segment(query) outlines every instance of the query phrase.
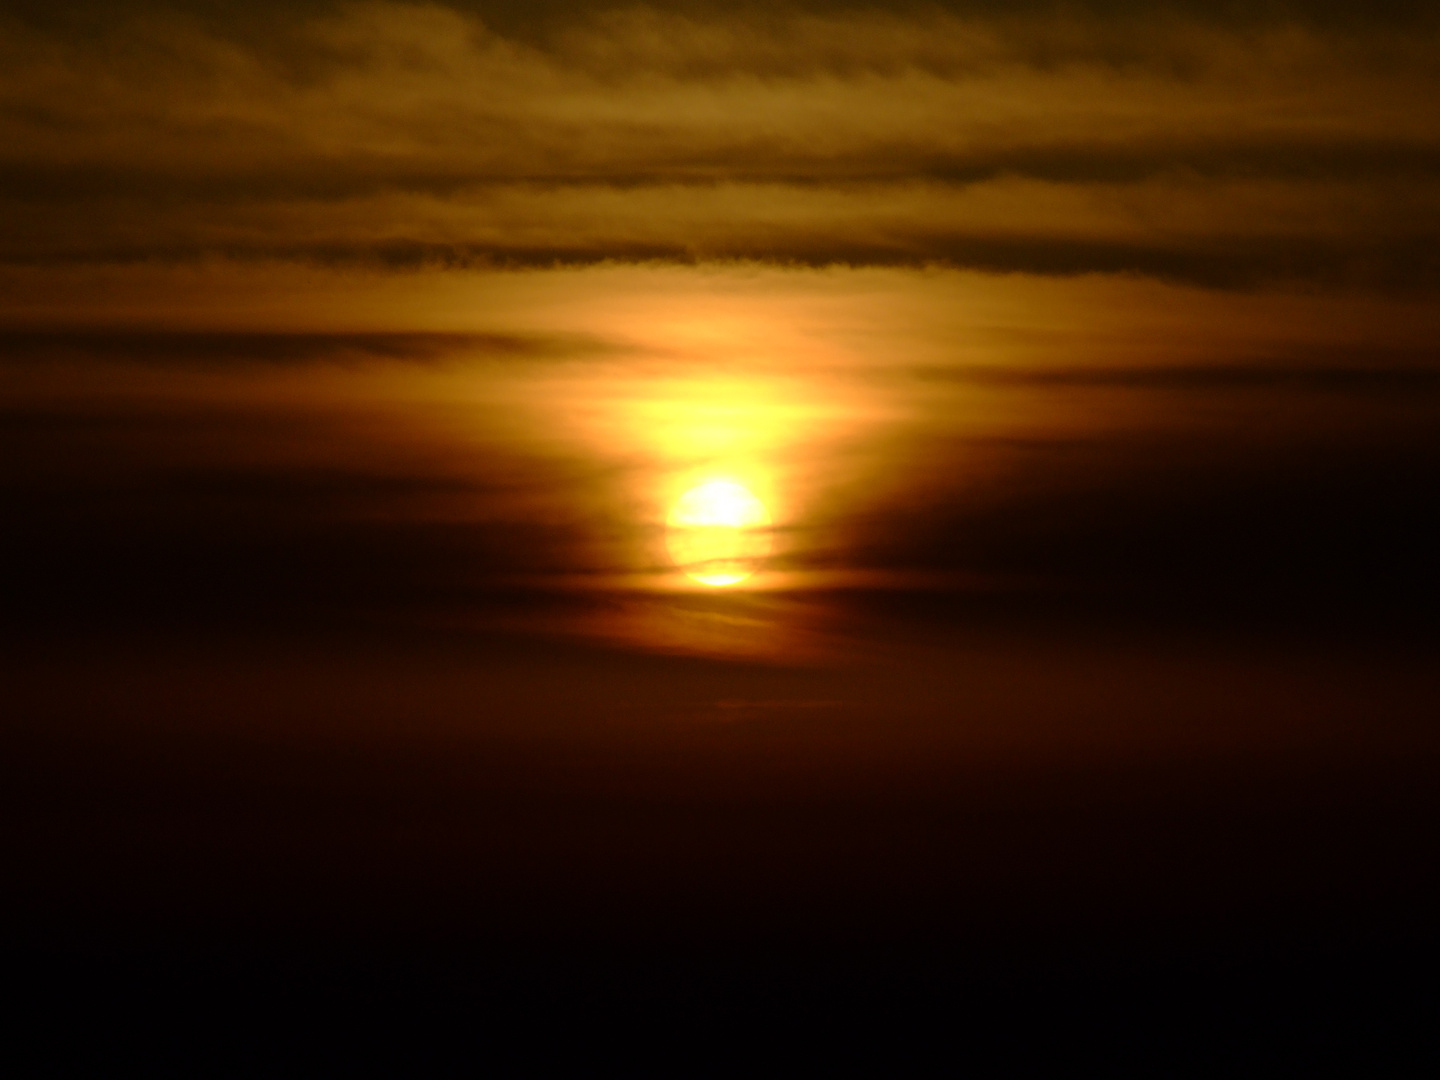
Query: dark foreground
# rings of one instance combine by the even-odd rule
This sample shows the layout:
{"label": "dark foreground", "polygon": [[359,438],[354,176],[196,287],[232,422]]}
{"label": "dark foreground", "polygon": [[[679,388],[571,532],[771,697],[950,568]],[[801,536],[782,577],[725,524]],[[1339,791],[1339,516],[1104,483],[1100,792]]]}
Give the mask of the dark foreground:
{"label": "dark foreground", "polygon": [[320,1073],[365,1064],[408,1074],[456,1061],[538,1071],[559,1060],[617,1060],[687,1075],[781,1061],[800,1068],[825,1060],[884,1068],[928,1051],[948,1070],[1018,1068],[1038,1060],[1142,1061],[1200,1075],[1228,1065],[1347,1061],[1374,1075],[1426,1075],[1436,1059],[1440,804],[1436,669],[1422,644],[1069,625],[948,625],[874,609],[831,620],[830,648],[787,663],[683,656],[512,632],[324,628],[31,634],[8,647],[3,767],[4,967],[17,1055],[38,1049],[55,1072],[77,1059],[223,1071]]}

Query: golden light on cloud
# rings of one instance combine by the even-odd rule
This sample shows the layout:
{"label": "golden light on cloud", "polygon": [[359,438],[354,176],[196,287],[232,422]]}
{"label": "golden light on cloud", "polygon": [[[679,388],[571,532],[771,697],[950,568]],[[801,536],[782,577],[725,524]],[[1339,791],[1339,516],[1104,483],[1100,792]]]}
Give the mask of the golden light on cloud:
{"label": "golden light on cloud", "polygon": [[752,576],[770,552],[772,545],[771,518],[764,504],[745,486],[731,479],[714,479],[696,486],[685,492],[671,509],[667,518],[667,547],[673,560],[690,578],[705,585],[719,587],[737,584]]}
{"label": "golden light on cloud", "polygon": [[[143,1023],[197,987],[246,1001],[309,947],[301,1009],[330,990],[387,1014],[454,1012],[519,980],[500,1008],[613,1029],[596,986],[620,984],[622,1013],[723,994],[737,1012],[799,1005],[866,1022],[995,985],[1074,1024],[1076,972],[1116,994],[1100,1021],[1157,986],[1210,1029],[1220,977],[1264,984],[1239,1029],[1262,1028],[1272,998],[1321,1004],[1307,984],[1320,964],[1378,1013],[1324,997],[1344,1029],[1369,1030],[1433,997],[1440,877],[1415,855],[1440,848],[1440,560],[1440,2],[1097,0],[0,0],[0,676],[9,722],[0,724],[1,949],[26,983],[142,984]],[[75,1023],[76,995],[49,993],[59,1022]],[[1273,948],[1276,911],[1304,911]]]}

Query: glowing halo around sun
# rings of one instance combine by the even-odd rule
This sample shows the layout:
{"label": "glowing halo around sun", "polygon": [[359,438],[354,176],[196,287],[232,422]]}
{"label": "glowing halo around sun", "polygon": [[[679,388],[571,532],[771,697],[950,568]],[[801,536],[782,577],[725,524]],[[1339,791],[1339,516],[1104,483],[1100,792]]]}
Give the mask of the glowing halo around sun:
{"label": "glowing halo around sun", "polygon": [[753,575],[772,548],[771,518],[763,503],[744,485],[729,479],[714,479],[689,489],[674,504],[667,517],[666,544],[671,557],[680,569],[693,580],[709,586],[727,586],[741,582]]}

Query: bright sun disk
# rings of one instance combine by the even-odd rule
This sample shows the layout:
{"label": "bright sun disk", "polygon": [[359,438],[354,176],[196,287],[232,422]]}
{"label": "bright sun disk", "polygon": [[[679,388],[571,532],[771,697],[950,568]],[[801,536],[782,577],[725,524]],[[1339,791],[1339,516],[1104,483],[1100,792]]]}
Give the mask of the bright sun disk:
{"label": "bright sun disk", "polygon": [[716,479],[687,490],[674,505],[667,518],[667,546],[673,561],[692,579],[706,585],[725,586],[743,581],[754,573],[771,548],[771,519],[763,503],[745,486],[732,480]]}

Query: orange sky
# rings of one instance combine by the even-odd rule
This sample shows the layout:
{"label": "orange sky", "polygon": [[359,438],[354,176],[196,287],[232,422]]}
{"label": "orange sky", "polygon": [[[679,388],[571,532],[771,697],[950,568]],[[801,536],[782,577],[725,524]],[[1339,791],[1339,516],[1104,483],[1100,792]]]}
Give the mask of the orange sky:
{"label": "orange sky", "polygon": [[[1303,959],[1257,1012],[1259,1029],[1345,946],[1359,950],[1366,999],[1401,958],[1419,957],[1430,1018],[1435,960],[1440,499],[1440,15],[1434,2],[858,0],[443,0],[0,0],[0,867],[0,972],[17,949],[43,974],[65,950],[158,957],[175,942],[276,960],[325,940],[363,967],[382,940],[490,980],[502,954],[534,983],[580,971],[585,948],[679,964],[740,950],[762,969],[802,944],[887,1001],[895,985],[938,987],[952,1049],[948,984],[981,952],[1020,983],[1024,952],[1076,1002],[1111,956],[1159,966],[1186,1000],[1222,1000],[1287,947]],[[895,979],[855,961],[864,942],[899,960]],[[800,979],[797,1002],[834,1000],[824,973]],[[1187,962],[1234,973],[1196,991]],[[684,501],[717,482],[729,509]],[[686,573],[697,550],[724,572]]]}

